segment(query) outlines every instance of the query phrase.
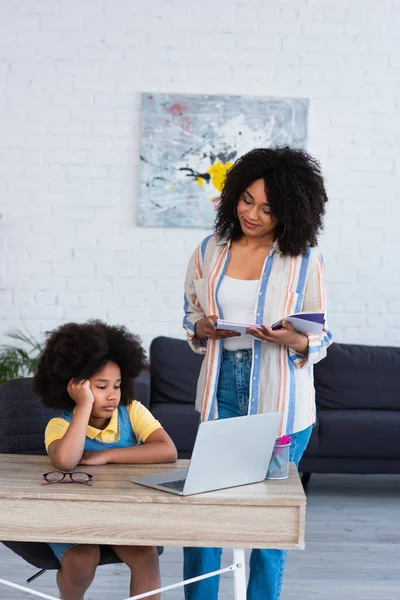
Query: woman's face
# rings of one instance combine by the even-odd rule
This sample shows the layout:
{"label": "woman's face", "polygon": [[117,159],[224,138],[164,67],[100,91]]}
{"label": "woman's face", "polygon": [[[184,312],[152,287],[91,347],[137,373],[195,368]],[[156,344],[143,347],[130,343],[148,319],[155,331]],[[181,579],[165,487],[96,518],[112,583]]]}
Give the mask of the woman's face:
{"label": "woman's face", "polygon": [[265,190],[265,184],[263,179],[258,179],[248,186],[241,196],[236,208],[237,214],[243,233],[249,237],[259,237],[271,235],[274,231],[277,224],[276,218],[271,215],[271,210]]}

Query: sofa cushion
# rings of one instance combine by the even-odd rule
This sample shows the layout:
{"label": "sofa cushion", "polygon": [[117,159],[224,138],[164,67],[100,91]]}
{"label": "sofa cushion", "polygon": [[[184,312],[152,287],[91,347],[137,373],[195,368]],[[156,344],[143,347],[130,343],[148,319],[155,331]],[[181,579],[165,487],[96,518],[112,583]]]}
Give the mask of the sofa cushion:
{"label": "sofa cushion", "polygon": [[150,395],[151,385],[150,372],[146,369],[141,372],[135,381],[135,399],[137,400],[147,408],[150,409]]}
{"label": "sofa cushion", "polygon": [[308,446],[303,456],[308,457],[318,456],[323,457],[357,459],[400,459],[400,421],[398,412],[385,410],[380,411],[372,410],[350,410],[345,411],[331,410],[319,410],[316,423]]}
{"label": "sofa cushion", "polygon": [[177,447],[179,458],[186,458],[190,457],[193,447],[200,419],[199,413],[195,411],[194,404],[190,405],[182,403],[164,403],[152,404],[151,409],[153,416],[158,419],[167,432],[171,437]]}
{"label": "sofa cushion", "polygon": [[400,348],[343,344],[333,344],[328,350],[327,357],[314,367],[317,409],[335,409],[339,410],[358,409],[383,410],[400,410]]}
{"label": "sofa cushion", "polygon": [[174,402],[183,403],[194,405],[196,392],[196,387],[203,357],[193,352],[190,348],[186,341],[165,337],[158,337],[153,340],[150,349],[151,393],[151,405],[158,403]]}
{"label": "sofa cushion", "polygon": [[45,454],[44,439],[44,431],[49,420],[54,416],[54,412],[43,405],[41,401],[32,391],[32,377],[12,380],[0,386],[0,408],[1,412],[0,427],[0,452],[14,454]]}
{"label": "sofa cushion", "polygon": [[387,458],[385,460],[372,458],[365,459],[363,458],[341,458],[335,457],[331,458],[327,457],[309,456],[305,454],[299,464],[299,471],[303,473],[331,473],[354,474],[400,474],[400,460]]}

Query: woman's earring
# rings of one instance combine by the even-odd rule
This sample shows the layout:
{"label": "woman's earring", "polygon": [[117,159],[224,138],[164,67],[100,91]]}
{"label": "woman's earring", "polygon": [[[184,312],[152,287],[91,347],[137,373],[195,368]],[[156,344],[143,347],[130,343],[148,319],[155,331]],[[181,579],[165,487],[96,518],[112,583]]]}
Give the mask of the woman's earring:
{"label": "woman's earring", "polygon": [[234,214],[236,218],[238,218],[236,206],[234,208]]}
{"label": "woman's earring", "polygon": [[284,236],[286,232],[286,225],[285,225],[281,234],[279,237],[279,239],[282,239]]}

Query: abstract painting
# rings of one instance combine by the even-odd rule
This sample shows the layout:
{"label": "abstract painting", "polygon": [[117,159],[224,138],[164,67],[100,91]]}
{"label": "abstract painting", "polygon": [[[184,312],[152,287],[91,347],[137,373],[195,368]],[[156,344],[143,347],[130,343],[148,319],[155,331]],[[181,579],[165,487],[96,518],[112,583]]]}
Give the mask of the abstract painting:
{"label": "abstract painting", "polygon": [[286,145],[305,150],[307,135],[308,98],[287,98],[146,93],[142,95],[140,167],[138,216],[138,225],[148,227],[185,227],[211,229],[214,221],[226,172],[241,155],[256,147],[272,147]]}

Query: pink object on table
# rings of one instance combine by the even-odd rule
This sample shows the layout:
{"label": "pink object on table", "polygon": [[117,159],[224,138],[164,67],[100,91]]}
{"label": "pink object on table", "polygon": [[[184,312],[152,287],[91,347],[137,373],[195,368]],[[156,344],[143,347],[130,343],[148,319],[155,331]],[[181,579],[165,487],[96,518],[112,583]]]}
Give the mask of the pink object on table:
{"label": "pink object on table", "polygon": [[277,456],[282,450],[283,448],[281,447],[286,446],[291,443],[291,437],[289,436],[283,436],[277,440],[275,446],[273,453],[273,457]]}
{"label": "pink object on table", "polygon": [[282,436],[281,438],[277,440],[277,445],[280,446],[289,444],[291,441],[291,436]]}

